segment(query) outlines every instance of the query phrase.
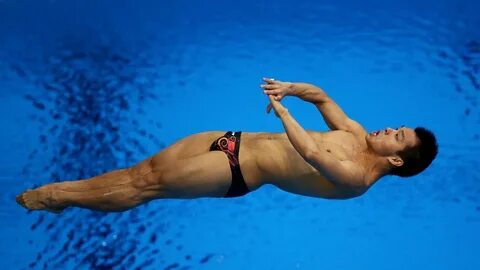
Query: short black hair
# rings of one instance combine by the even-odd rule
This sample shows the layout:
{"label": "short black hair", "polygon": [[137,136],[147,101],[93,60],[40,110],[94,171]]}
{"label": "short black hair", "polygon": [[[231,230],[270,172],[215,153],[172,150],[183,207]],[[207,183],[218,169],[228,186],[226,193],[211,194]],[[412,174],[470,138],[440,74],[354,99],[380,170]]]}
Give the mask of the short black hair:
{"label": "short black hair", "polygon": [[438,151],[438,145],[435,136],[432,132],[425,128],[421,127],[417,127],[415,130],[416,135],[419,140],[419,143],[413,147],[404,150],[398,153],[401,158],[403,159],[404,163],[402,166],[395,167],[391,170],[390,174],[395,175],[402,177],[408,177],[416,175],[423,171],[430,165],[437,155]]}

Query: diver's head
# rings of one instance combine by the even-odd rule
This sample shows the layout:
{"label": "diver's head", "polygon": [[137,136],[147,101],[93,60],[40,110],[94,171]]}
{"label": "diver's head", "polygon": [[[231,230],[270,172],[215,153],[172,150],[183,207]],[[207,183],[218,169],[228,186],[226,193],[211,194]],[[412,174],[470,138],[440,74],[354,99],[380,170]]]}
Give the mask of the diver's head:
{"label": "diver's head", "polygon": [[418,127],[414,129],[402,126],[402,127],[395,129],[388,128],[384,130],[376,131],[367,134],[366,139],[367,144],[370,150],[377,155],[385,158],[388,162],[391,169],[389,174],[405,177],[416,175],[426,169],[432,162],[436,156],[438,151],[438,146],[434,134],[430,131],[422,127]]}

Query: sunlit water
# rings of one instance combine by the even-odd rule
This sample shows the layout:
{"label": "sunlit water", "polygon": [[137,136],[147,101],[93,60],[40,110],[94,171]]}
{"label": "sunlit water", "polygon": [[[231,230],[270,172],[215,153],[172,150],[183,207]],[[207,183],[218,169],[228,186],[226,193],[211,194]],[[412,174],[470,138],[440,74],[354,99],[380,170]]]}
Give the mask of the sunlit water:
{"label": "sunlit water", "polygon": [[[477,1],[421,1],[415,5],[382,1],[206,1],[140,1],[48,1],[22,1],[0,0],[0,151],[0,180],[2,184],[0,263],[3,269],[365,269],[480,269],[478,257],[480,214],[479,136],[480,46],[480,6]],[[89,177],[113,169],[132,165],[185,136],[205,130],[283,131],[280,120],[264,112],[268,101],[259,88],[261,76],[270,76],[282,80],[312,82],[324,88],[349,115],[371,130],[402,125],[428,127],[437,134],[440,146],[438,158],[426,172],[410,179],[385,178],[362,197],[345,201],[333,201],[290,195],[269,185],[240,199],[159,200],[126,212],[108,214],[70,208],[61,215],[25,211],[15,203],[14,196],[22,191],[48,182]],[[285,98],[283,103],[304,128],[319,131],[327,128],[315,106],[293,98]]]}

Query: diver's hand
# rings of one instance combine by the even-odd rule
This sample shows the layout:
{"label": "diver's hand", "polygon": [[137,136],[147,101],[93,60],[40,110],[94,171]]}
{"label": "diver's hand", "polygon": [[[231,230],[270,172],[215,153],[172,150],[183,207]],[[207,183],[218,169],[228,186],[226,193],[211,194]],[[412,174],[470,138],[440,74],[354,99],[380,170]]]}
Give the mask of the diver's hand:
{"label": "diver's hand", "polygon": [[[270,100],[269,109],[273,108],[276,116],[281,119],[284,115],[288,114],[288,109],[287,109],[278,101],[277,101],[273,95],[268,95],[268,96]],[[267,113],[271,112],[269,111],[271,110],[267,109]]]}
{"label": "diver's hand", "polygon": [[[263,88],[266,95],[272,95],[273,97],[276,101],[281,101],[283,97],[294,94],[293,93],[293,84],[289,82],[284,82],[265,77],[261,79],[266,83],[261,85],[261,88]],[[270,103],[267,107],[267,113],[269,113],[272,108],[272,103]]]}

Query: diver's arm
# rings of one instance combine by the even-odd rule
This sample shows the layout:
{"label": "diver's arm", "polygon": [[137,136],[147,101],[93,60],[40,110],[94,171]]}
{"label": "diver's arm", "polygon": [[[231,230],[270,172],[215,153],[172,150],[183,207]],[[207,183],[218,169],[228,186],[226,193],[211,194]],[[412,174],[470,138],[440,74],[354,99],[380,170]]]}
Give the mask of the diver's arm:
{"label": "diver's arm", "polygon": [[[267,84],[261,86],[265,90],[264,92],[269,95],[274,95],[279,102],[284,96],[296,96],[305,101],[313,103],[321,113],[328,127],[333,130],[343,130],[355,133],[364,133],[366,132],[362,126],[357,122],[349,118],[344,112],[326,93],[323,89],[312,84],[300,82],[295,83],[278,81],[272,79],[264,78],[264,80]],[[271,106],[269,105],[268,111]]]}
{"label": "diver's arm", "polygon": [[286,108],[278,101],[277,102],[272,94],[268,96],[277,116],[281,119],[283,125],[290,142],[303,159],[316,169],[332,183],[343,186],[347,186],[355,190],[360,191],[364,188],[363,181],[363,172],[358,165],[350,161],[340,161],[327,150],[319,148],[313,138],[299,124],[290,114]]}
{"label": "diver's arm", "polygon": [[318,151],[318,146],[314,140],[307,132],[290,114],[287,109],[286,111],[278,115],[281,120],[289,140],[298,153],[305,159],[312,153]]}
{"label": "diver's arm", "polygon": [[325,102],[328,100],[328,96],[323,89],[320,88],[312,84],[306,83],[298,82],[296,83],[290,83],[291,93],[292,96],[296,96],[305,101],[310,102],[314,104]]}
{"label": "diver's arm", "polygon": [[303,127],[292,117],[288,111],[280,102],[276,101],[272,95],[268,96],[275,111],[276,116],[280,118],[281,120],[289,140],[298,153],[305,159],[309,156],[311,152],[318,152],[316,143]]}
{"label": "diver's arm", "polygon": [[357,164],[349,160],[343,161],[339,160],[329,152],[320,148],[318,152],[310,152],[305,160],[316,169],[329,181],[341,187],[347,187],[359,195],[365,191],[364,172]]}
{"label": "diver's arm", "polygon": [[292,95],[296,96],[305,101],[313,103],[321,113],[328,127],[333,130],[343,130],[353,132],[365,133],[366,132],[362,126],[357,122],[349,118],[337,103],[327,95],[323,89],[314,85],[305,83],[292,83]]}
{"label": "diver's arm", "polygon": [[304,160],[316,169],[328,180],[336,185],[348,187],[354,190],[361,191],[363,188],[363,171],[354,163],[350,161],[340,161],[327,150],[319,148],[313,138],[300,125],[280,103],[275,101],[277,104],[274,105],[277,115],[281,120],[289,140],[298,153],[301,155]]}

